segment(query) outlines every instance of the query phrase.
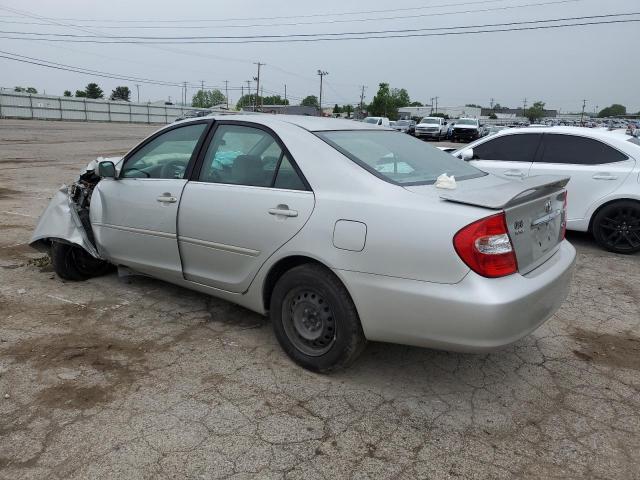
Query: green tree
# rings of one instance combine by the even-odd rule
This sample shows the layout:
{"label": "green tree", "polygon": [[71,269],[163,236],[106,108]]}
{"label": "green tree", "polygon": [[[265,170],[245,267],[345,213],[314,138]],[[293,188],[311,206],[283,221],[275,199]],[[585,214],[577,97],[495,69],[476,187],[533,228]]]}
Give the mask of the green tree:
{"label": "green tree", "polygon": [[129,88],[126,86],[118,86],[113,90],[111,95],[110,98],[112,100],[120,100],[129,102],[131,93]]}
{"label": "green tree", "polygon": [[289,100],[283,98],[279,95],[273,95],[271,96],[266,96],[262,98],[261,104],[266,105],[289,105]]}
{"label": "green tree", "polygon": [[82,90],[76,90],[75,95],[75,97],[82,98],[86,98],[87,96],[87,95],[86,91]]}
{"label": "green tree", "polygon": [[85,88],[86,97],[92,99],[100,99],[104,97],[103,92],[103,90],[95,83],[89,83]]}
{"label": "green tree", "polygon": [[192,101],[192,106],[199,108],[209,108],[213,106],[220,105],[226,103],[226,98],[218,88],[213,90],[200,90],[193,96]]}
{"label": "green tree", "polygon": [[342,108],[337,104],[336,103],[333,109],[333,114],[339,114],[343,113],[342,110]]}
{"label": "green tree", "polygon": [[397,111],[394,107],[390,88],[388,83],[380,83],[379,88],[368,109],[370,116],[382,116],[391,118],[397,115]]}
{"label": "green tree", "polygon": [[621,116],[626,115],[626,106],[619,104],[613,104],[609,107],[605,108],[599,112],[598,117],[610,117]]}
{"label": "green tree", "polygon": [[410,107],[422,107],[424,106],[421,102],[417,101],[414,101],[409,104]]}
{"label": "green tree", "polygon": [[408,106],[411,102],[409,95],[406,89],[403,88],[399,89],[392,89],[391,92],[392,100],[395,108],[400,108]]}
{"label": "green tree", "polygon": [[496,114],[495,113],[491,113],[489,116],[490,119],[494,119],[494,120],[498,118]]}
{"label": "green tree", "polygon": [[319,108],[319,103],[318,98],[314,95],[309,95],[302,100],[300,104],[302,106],[306,106]]}
{"label": "green tree", "polygon": [[509,108],[507,107],[503,107],[498,103],[497,103],[493,106],[493,110],[499,110]]}
{"label": "green tree", "polygon": [[64,96],[66,97],[70,97],[72,96],[72,92],[68,90],[65,90],[64,92]]}
{"label": "green tree", "polygon": [[14,89],[15,92],[26,93],[32,94],[36,94],[39,92],[33,87],[27,87],[18,86],[14,87]]}
{"label": "green tree", "polygon": [[347,118],[351,118],[353,112],[353,108],[351,104],[350,106],[349,104],[342,107],[342,111],[347,114]]}
{"label": "green tree", "polygon": [[530,108],[525,111],[525,115],[531,123],[534,123],[543,117],[544,113],[545,103],[541,101],[536,101]]}
{"label": "green tree", "polygon": [[468,107],[475,108],[483,108],[482,106],[475,104],[467,104],[464,106]]}
{"label": "green tree", "polygon": [[28,87],[26,90],[27,93],[32,94],[36,94],[39,92],[33,87]]}
{"label": "green tree", "polygon": [[[252,107],[254,104],[256,97],[253,93],[249,95],[244,95],[238,100],[236,104],[236,108],[241,109],[244,107]],[[262,97],[258,97],[258,105],[262,104],[261,103]]]}

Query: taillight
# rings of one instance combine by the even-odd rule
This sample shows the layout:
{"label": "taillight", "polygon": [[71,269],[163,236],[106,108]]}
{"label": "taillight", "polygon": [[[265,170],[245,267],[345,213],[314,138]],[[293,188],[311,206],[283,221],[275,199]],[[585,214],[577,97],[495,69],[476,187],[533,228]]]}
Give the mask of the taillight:
{"label": "taillight", "polygon": [[561,241],[565,239],[566,235],[567,225],[567,199],[568,193],[565,189],[564,195],[563,208],[561,214],[561,234],[560,239]]}
{"label": "taillight", "polygon": [[517,261],[508,232],[505,215],[503,211],[502,213],[479,220],[461,229],[454,237],[453,243],[456,251],[462,260],[475,272],[485,277],[493,278],[505,276],[517,272]]}

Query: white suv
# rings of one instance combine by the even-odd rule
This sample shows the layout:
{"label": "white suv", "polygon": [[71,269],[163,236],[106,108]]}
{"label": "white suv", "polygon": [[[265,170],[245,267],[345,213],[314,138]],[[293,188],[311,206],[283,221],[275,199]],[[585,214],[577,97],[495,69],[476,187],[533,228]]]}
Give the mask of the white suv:
{"label": "white suv", "polygon": [[568,216],[567,229],[591,232],[598,244],[608,250],[619,253],[632,253],[640,251],[640,139],[621,133],[577,127],[530,127],[504,130],[492,136],[484,138],[451,153],[468,161],[479,169],[513,179],[519,179],[536,175],[550,175],[571,176],[568,186]]}

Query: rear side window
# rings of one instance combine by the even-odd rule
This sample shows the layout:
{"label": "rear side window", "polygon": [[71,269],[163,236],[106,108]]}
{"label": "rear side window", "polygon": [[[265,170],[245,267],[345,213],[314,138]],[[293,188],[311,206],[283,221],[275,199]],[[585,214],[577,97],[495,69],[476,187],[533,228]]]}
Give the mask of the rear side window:
{"label": "rear side window", "polygon": [[626,156],[613,148],[599,141],[593,139],[571,135],[553,134],[545,134],[544,139],[544,152],[541,161],[545,163],[593,165],[611,163],[627,160]]}
{"label": "rear side window", "polygon": [[498,137],[478,145],[473,148],[474,159],[487,160],[516,161],[514,162],[533,162],[535,156],[542,137],[542,134],[515,134]]}

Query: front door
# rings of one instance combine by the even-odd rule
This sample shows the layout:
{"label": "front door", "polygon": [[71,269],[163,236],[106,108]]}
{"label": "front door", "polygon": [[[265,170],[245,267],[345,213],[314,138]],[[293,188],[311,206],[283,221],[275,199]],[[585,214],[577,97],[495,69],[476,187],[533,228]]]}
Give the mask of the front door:
{"label": "front door", "polygon": [[204,122],[172,128],[151,138],[125,158],[118,179],[103,179],[94,190],[91,205],[91,221],[96,241],[102,254],[114,264],[128,266],[140,271],[166,278],[181,278],[182,274],[177,242],[176,224],[178,207],[186,181],[186,172],[196,157],[199,144],[209,124]]}
{"label": "front door", "polygon": [[271,131],[248,123],[219,122],[201,163],[196,169],[195,178],[186,185],[182,197],[178,217],[178,236],[184,276],[188,280],[236,293],[245,291],[264,262],[302,228],[314,209],[314,196],[290,155]]}
{"label": "front door", "polygon": [[494,137],[473,147],[473,158],[470,163],[481,170],[511,179],[521,179],[527,176],[540,143],[542,135],[535,133],[521,133]]}

